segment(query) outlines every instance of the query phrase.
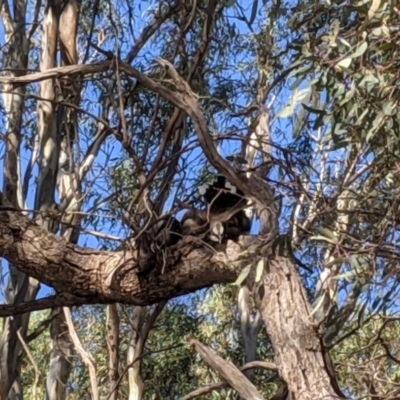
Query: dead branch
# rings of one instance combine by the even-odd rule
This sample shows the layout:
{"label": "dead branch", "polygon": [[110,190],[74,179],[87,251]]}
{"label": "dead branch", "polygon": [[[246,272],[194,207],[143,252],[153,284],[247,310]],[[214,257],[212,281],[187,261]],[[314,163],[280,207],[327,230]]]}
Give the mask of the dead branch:
{"label": "dead branch", "polygon": [[90,354],[86,352],[78,336],[74,327],[70,310],[66,306],[63,309],[66,321],[68,328],[69,334],[74,345],[75,349],[88,369],[89,374],[90,378],[92,397],[93,400],[98,400],[99,396],[96,373],[93,360]]}
{"label": "dead branch", "polygon": [[[181,400],[190,400],[195,398],[209,393],[215,390],[220,390],[225,388],[230,385],[226,382],[222,381],[217,383],[211,384],[193,391],[181,398]],[[272,371],[277,371],[278,369],[274,363],[258,361],[249,362],[238,369],[242,372],[259,368],[260,369],[264,369]]]}
{"label": "dead branch", "polygon": [[230,386],[236,390],[242,399],[247,400],[263,400],[263,396],[259,393],[253,384],[230,362],[223,359],[211,350],[192,337],[188,337],[187,340],[191,346],[195,348],[195,351],[203,357],[208,365],[224,379]]}

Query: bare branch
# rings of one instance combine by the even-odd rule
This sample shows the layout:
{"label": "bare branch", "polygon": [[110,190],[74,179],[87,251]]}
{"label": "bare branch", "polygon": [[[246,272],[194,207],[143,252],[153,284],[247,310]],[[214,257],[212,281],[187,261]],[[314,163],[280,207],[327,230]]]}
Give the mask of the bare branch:
{"label": "bare branch", "polygon": [[[89,304],[91,300],[82,298],[79,299],[72,296],[66,296],[62,294],[57,294],[59,295],[50,296],[42,299],[29,301],[17,304],[5,305],[6,304],[0,305],[0,317],[5,317],[18,315],[23,314],[34,311],[39,311],[49,309],[60,306],[75,306],[85,304]],[[29,341],[33,340],[35,337],[29,335]]]}
{"label": "bare branch", "polygon": [[[181,398],[181,400],[190,400],[195,398],[209,393],[215,390],[220,390],[225,388],[230,385],[226,382],[222,381],[217,383],[211,384],[193,391]],[[272,371],[277,371],[278,369],[276,365],[272,363],[259,361],[252,361],[254,362],[247,363],[238,369],[242,372],[251,370],[259,368],[260,369],[264,369]]]}
{"label": "bare branch", "polygon": [[53,320],[57,315],[58,311],[55,311],[53,308],[52,310],[49,317],[45,320],[40,323],[33,332],[30,333],[26,338],[26,342],[29,343],[34,340],[42,334],[50,325]]}
{"label": "bare branch", "polygon": [[174,5],[170,6],[167,11],[162,15],[156,15],[153,20],[150,24],[146,26],[141,35],[131,49],[126,57],[126,61],[129,65],[134,60],[139,52],[143,47],[146,43],[167,19],[168,19],[179,9],[180,3],[179,1],[176,1]]}
{"label": "bare branch", "polygon": [[263,400],[263,396],[259,393],[253,384],[230,362],[223,359],[211,350],[192,337],[187,339],[191,346],[195,348],[196,352],[200,354],[205,359],[206,363],[226,381],[233,388],[238,392],[242,399],[247,400]]}
{"label": "bare branch", "polygon": [[72,76],[80,74],[85,75],[93,74],[108,71],[113,65],[113,61],[105,61],[101,63],[82,65],[74,65],[61,67],[57,67],[49,69],[43,72],[38,72],[22,76],[15,77],[3,76],[0,77],[0,84],[11,84],[16,87],[32,83],[39,82],[43,81],[47,79],[58,78],[65,76]]}
{"label": "bare branch", "polygon": [[77,352],[88,369],[90,378],[92,397],[93,400],[99,400],[99,395],[96,374],[96,372],[92,358],[85,350],[79,338],[73,325],[71,314],[69,308],[65,307],[63,309],[66,321],[68,328],[69,334]]}
{"label": "bare branch", "polygon": [[36,363],[28,347],[21,334],[20,330],[21,329],[17,330],[17,335],[20,342],[23,348],[34,368],[35,372],[35,378],[32,387],[32,395],[33,399],[36,399],[37,383],[38,385],[40,374],[40,372]]}

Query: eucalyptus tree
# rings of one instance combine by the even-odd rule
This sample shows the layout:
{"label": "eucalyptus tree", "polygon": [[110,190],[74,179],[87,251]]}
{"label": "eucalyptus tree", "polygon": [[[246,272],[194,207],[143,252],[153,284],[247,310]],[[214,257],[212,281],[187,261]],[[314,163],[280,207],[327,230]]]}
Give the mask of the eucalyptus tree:
{"label": "eucalyptus tree", "polygon": [[[78,379],[77,368],[70,376],[74,351],[88,371],[87,389],[97,399],[103,389],[94,356],[96,348],[77,334],[70,307],[106,303],[106,341],[108,348],[108,397],[146,398],[144,350],[151,342],[150,332],[169,300],[216,284],[236,283],[238,321],[246,364],[262,356],[259,332],[264,325],[276,360],[266,366],[281,383],[274,399],[342,398],[346,395],[396,398],[397,357],[393,355],[397,304],[397,217],[398,165],[397,26],[400,13],[395,2],[280,2],[200,1],[118,2],[51,1],[33,6],[22,1],[1,4],[6,46],[3,50],[4,160],[4,189],[0,196],[0,249],[10,268],[6,302],[0,310],[5,319],[1,341],[0,399],[22,396],[21,369],[28,346],[29,311],[51,309],[48,322],[52,344],[46,388],[46,398],[65,398],[68,379]],[[190,237],[183,237],[173,248],[158,249],[152,228],[161,217],[196,207],[198,188],[207,175],[221,173],[246,196],[249,213],[254,216],[253,233],[219,248]],[[243,398],[262,398],[271,394],[251,372],[241,372],[190,337],[186,339],[212,367],[212,380],[217,373],[225,382],[202,390],[220,389],[228,384]],[[131,313],[129,343],[123,338],[119,302]],[[168,380],[150,387],[147,396],[168,396]],[[369,335],[373,351],[359,351],[352,339]],[[55,290],[53,294],[37,299],[41,282]],[[187,380],[178,393],[188,400],[200,392],[188,393]],[[353,369],[344,369],[341,351],[345,348]],[[377,385],[361,367],[366,365],[381,379]],[[126,345],[127,361],[122,369],[119,349]],[[349,379],[357,366],[363,379]],[[384,361],[376,363],[375,350]]]}

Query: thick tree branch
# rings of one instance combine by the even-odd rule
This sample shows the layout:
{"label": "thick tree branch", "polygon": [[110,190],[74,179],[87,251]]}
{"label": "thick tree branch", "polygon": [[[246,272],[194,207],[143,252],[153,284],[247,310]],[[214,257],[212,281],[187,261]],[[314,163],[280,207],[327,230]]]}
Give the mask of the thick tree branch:
{"label": "thick tree branch", "polygon": [[[0,254],[11,263],[15,265],[23,272],[54,288],[61,293],[67,293],[76,298],[59,304],[65,306],[76,304],[81,297],[83,303],[112,303],[117,302],[144,306],[192,292],[219,283],[234,281],[246,260],[238,245],[234,243],[228,243],[227,253],[215,253],[206,246],[193,249],[193,245],[184,239],[178,248],[170,254],[164,267],[165,273],[161,275],[162,264],[152,254],[145,260],[139,260],[137,249],[128,249],[114,252],[100,251],[82,247],[69,243],[65,240],[48,232],[7,204],[3,194],[0,194]],[[149,272],[141,273],[137,262],[147,262]],[[50,301],[62,301],[54,299],[41,300],[45,306],[55,306]],[[11,309],[3,308],[3,312],[7,313]],[[30,303],[24,307],[33,307]],[[25,308],[25,312],[32,309]],[[248,256],[252,256],[248,250]]]}

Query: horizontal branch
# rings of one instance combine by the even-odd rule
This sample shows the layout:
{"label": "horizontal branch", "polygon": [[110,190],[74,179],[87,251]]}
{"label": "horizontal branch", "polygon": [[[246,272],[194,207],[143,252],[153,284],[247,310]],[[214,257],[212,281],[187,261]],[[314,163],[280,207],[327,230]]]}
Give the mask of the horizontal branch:
{"label": "horizontal branch", "polygon": [[[54,235],[43,229],[16,209],[8,205],[4,195],[0,193],[0,254],[21,271],[64,294],[64,297],[52,297],[40,300],[38,304],[23,303],[20,309],[12,309],[8,305],[1,308],[2,315],[8,315],[12,312],[26,312],[35,309],[42,309],[56,305],[68,306],[80,303],[99,303],[108,304],[116,302],[144,306],[193,292],[220,283],[233,282],[246,262],[239,244],[228,242],[229,249],[223,253],[214,252],[209,246],[195,245],[186,239],[181,241],[179,246],[169,252],[165,260],[162,254],[151,254],[139,258],[138,251],[131,245],[125,244],[126,249],[118,251],[102,251],[81,247],[67,242],[61,237]],[[143,272],[142,264],[147,272]]]}
{"label": "horizontal branch", "polygon": [[42,72],[37,72],[29,74],[22,76],[12,77],[14,76],[0,76],[0,84],[11,84],[17,87],[17,86],[29,84],[39,82],[47,79],[58,78],[65,76],[84,75],[88,75],[107,71],[113,68],[114,61],[107,60],[100,63],[74,65],[58,67],[52,68]]}
{"label": "horizontal branch", "polygon": [[12,304],[0,305],[0,317],[6,317],[13,316],[35,311],[39,311],[53,308],[58,307],[62,307],[66,306],[70,307],[90,303],[90,299],[81,298],[77,298],[73,296],[56,295],[52,295],[45,298],[32,301],[24,302],[17,304]]}

